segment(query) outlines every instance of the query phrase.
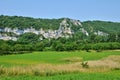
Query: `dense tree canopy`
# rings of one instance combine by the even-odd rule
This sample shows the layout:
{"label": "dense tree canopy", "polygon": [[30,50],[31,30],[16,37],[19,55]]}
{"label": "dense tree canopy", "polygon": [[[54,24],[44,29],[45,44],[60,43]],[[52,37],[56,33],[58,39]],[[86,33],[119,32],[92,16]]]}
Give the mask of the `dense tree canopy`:
{"label": "dense tree canopy", "polygon": [[39,36],[33,33],[26,33],[22,35],[21,35],[18,40],[18,42],[23,43],[35,43],[39,41],[40,41],[39,38]]}
{"label": "dense tree canopy", "polygon": [[39,18],[37,19],[29,17],[15,16],[7,16],[1,15],[0,18],[0,27],[4,28],[5,27],[16,28],[23,29],[32,27],[36,29],[41,29],[39,28],[48,29],[58,29],[59,25],[59,23],[64,19],[60,18],[62,19],[41,19]]}
{"label": "dense tree canopy", "polygon": [[[80,50],[84,50],[88,51],[91,50],[95,50],[99,52],[99,51],[111,49],[120,49],[120,23],[116,22],[95,21],[88,21],[82,22],[82,26],[76,26],[70,23],[68,18],[67,22],[73,26],[70,26],[74,33],[73,35],[72,33],[72,37],[68,38],[49,39],[46,39],[40,40],[41,35],[37,35],[33,33],[27,33],[20,35],[18,39],[17,41],[11,41],[13,40],[6,41],[0,40],[0,49],[1,55],[4,54],[18,53],[29,51],[49,51],[47,50],[54,51],[63,51]],[[54,30],[59,28],[60,24],[63,19],[64,18],[58,19],[37,19],[28,17],[16,16],[7,16],[1,15],[0,18],[0,28],[10,27],[11,28],[15,28],[24,29],[32,27],[36,29],[41,29],[39,28],[48,29],[52,29]],[[97,35],[93,33],[98,31],[102,31],[108,34],[109,35]],[[89,34],[89,36],[80,31],[83,27]],[[10,33],[4,33],[9,35],[7,36],[14,36],[18,37],[18,36],[14,35],[16,34]],[[1,33],[3,33],[2,31]]]}

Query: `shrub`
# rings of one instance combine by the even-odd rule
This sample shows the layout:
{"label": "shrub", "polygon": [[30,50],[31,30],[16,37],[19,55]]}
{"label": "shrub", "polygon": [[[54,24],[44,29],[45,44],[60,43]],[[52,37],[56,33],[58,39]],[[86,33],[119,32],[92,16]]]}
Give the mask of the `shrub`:
{"label": "shrub", "polygon": [[89,68],[88,62],[82,62],[81,64],[83,68]]}

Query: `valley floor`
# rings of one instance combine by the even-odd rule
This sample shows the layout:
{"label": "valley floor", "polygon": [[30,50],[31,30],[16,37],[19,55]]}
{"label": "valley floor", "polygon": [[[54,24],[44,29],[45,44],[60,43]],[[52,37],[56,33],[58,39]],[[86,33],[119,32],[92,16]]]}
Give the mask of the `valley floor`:
{"label": "valley floor", "polygon": [[89,52],[81,51],[63,52],[35,52],[27,54],[12,55],[0,56],[0,80],[120,80],[120,51],[118,50],[111,50],[107,51],[97,52],[93,51]]}

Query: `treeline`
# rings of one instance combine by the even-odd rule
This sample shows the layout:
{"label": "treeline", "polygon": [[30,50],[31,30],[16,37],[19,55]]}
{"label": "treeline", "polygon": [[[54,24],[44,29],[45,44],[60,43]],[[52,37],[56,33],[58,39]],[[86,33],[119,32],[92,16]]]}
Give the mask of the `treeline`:
{"label": "treeline", "polygon": [[61,41],[61,43],[58,41],[51,43],[53,42],[48,43],[47,41],[43,41],[35,44],[21,44],[14,42],[10,41],[4,42],[5,41],[0,41],[1,42],[3,43],[0,45],[0,55],[15,54],[20,54],[28,52],[37,51],[71,51],[82,50],[86,50],[88,53],[90,50],[94,50],[98,52],[99,52],[103,50],[111,50],[120,49],[120,43],[116,42],[100,43],[94,43],[96,44],[91,43],[83,44],[84,43],[78,44],[74,42],[70,43],[69,42],[63,43]]}
{"label": "treeline", "polygon": [[54,29],[52,30],[57,29],[58,29],[60,22],[64,19],[60,18],[62,19],[46,19],[34,18],[30,17],[16,16],[7,16],[1,15],[0,18],[0,28],[10,27],[11,28],[15,28],[24,29],[32,27],[32,28],[39,29],[41,28],[46,29]]}
{"label": "treeline", "polygon": [[[19,36],[20,37],[16,36],[18,39],[17,41],[10,41],[12,40],[6,41],[0,40],[0,53],[1,55],[10,54],[17,54],[32,51],[66,51],[83,50],[87,50],[85,51],[94,50],[99,51],[113,49],[120,49],[120,23],[116,22],[95,21],[88,21],[82,22],[82,26],[77,26],[73,25],[69,22],[69,19],[67,19],[67,23],[70,25],[72,25],[71,27],[72,31],[73,29],[74,34],[70,35],[73,37],[67,38],[50,39],[46,39],[41,35],[37,35],[33,33],[26,33]],[[41,29],[39,28],[48,29],[58,29],[59,26],[63,18],[59,19],[37,19],[28,17],[16,16],[7,16],[1,15],[0,18],[0,28],[4,28],[6,27],[23,29],[27,28],[32,27],[36,29]],[[107,33],[107,35],[97,35],[93,33],[98,31],[101,31]],[[79,30],[82,28],[84,28],[89,34],[89,36]],[[15,36],[15,34],[11,33],[5,33],[10,36]],[[2,35],[2,32],[1,33]],[[40,39],[41,38],[43,39]]]}
{"label": "treeline", "polygon": [[86,31],[87,30],[89,33],[97,31],[102,31],[108,33],[119,33],[120,31],[120,22],[116,22],[104,21],[99,21],[95,20],[97,21],[88,21],[82,22],[82,24]]}
{"label": "treeline", "polygon": [[[18,16],[10,16],[0,15],[0,28],[10,27],[11,28],[15,28],[24,29],[32,27],[36,29],[41,29],[39,28],[48,29],[54,29],[54,30],[59,28],[61,21],[65,19],[64,18],[56,19],[50,19],[34,18],[30,17]],[[120,29],[120,22],[116,22],[104,21],[85,21],[80,23],[82,23],[82,26],[82,27],[90,33],[93,32],[98,31],[102,31],[108,33],[119,33]],[[71,23],[69,18],[65,18],[67,19],[67,22],[69,25],[72,25],[71,27],[74,31],[80,30],[79,29],[81,26],[79,26],[73,25],[71,24],[73,23]]]}
{"label": "treeline", "polygon": [[[28,52],[37,51],[71,51],[82,50],[86,50],[88,53],[90,50],[94,50],[98,52],[104,50],[109,50],[120,49],[120,42],[111,42],[113,41],[104,42],[100,41],[102,42],[95,42],[88,40],[76,40],[73,38],[70,39],[70,38],[65,39],[67,38],[52,39],[48,39],[40,40],[39,39],[38,35],[36,35],[32,33],[27,33],[29,34],[25,34],[20,37],[17,41],[10,41],[12,40],[6,41],[0,40],[0,55],[15,54],[19,54]],[[25,36],[28,35],[29,35],[29,37]]]}

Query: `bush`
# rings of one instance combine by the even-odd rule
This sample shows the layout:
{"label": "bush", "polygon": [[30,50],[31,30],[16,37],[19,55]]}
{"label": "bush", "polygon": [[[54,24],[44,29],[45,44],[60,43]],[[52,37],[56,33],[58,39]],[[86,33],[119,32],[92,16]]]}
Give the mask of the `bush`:
{"label": "bush", "polygon": [[82,62],[81,64],[83,68],[89,68],[88,62]]}

